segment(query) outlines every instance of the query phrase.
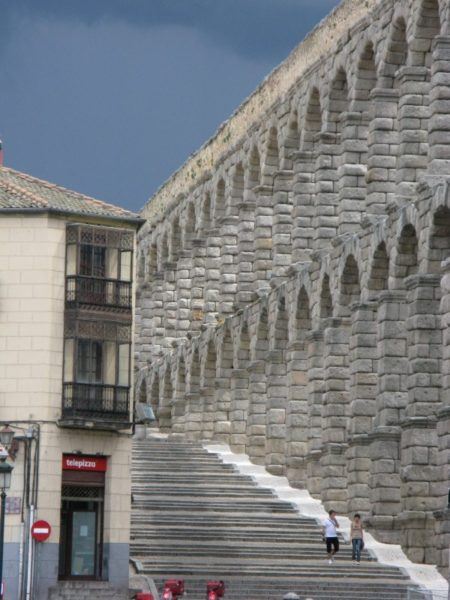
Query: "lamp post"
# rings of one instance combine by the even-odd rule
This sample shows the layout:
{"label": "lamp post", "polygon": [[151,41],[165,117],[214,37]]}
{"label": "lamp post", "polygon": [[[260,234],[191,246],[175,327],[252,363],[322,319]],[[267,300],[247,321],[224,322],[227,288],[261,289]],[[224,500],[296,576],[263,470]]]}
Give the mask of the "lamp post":
{"label": "lamp post", "polygon": [[0,518],[0,599],[3,600],[3,561],[4,539],[5,518],[6,506],[6,491],[10,488],[11,482],[11,475],[14,467],[5,461],[9,455],[8,449],[12,442],[15,432],[6,425],[0,432],[0,442],[1,446],[0,451],[0,497],[1,501],[0,506],[1,513]]}
{"label": "lamp post", "polygon": [[6,502],[6,492],[9,488],[11,483],[11,475],[13,467],[3,459],[0,463],[0,486],[1,494],[0,492],[1,504],[0,529],[0,598],[3,599],[3,559],[4,537]]}

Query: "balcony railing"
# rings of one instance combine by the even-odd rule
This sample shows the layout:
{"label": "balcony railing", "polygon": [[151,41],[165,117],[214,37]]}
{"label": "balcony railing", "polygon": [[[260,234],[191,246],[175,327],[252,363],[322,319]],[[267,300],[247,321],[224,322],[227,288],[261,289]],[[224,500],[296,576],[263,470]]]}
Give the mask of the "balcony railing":
{"label": "balcony railing", "polygon": [[130,310],[132,305],[132,286],[131,282],[113,279],[108,279],[76,275],[66,277],[66,306],[69,308],[75,308],[80,305],[91,305],[108,308],[123,309]]}
{"label": "balcony railing", "polygon": [[71,383],[63,383],[63,392],[62,420],[81,420],[101,422],[111,422],[121,424],[129,424],[130,418],[129,387],[99,384]]}

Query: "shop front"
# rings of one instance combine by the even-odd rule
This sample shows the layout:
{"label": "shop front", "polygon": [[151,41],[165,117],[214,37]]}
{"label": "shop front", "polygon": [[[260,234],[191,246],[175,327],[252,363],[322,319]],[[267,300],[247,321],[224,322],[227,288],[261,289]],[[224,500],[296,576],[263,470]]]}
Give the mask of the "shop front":
{"label": "shop front", "polygon": [[93,456],[78,454],[64,454],[62,461],[61,520],[59,555],[59,580],[103,580],[103,553],[104,549],[103,538],[105,483],[105,476],[107,468],[107,458],[103,456]]}

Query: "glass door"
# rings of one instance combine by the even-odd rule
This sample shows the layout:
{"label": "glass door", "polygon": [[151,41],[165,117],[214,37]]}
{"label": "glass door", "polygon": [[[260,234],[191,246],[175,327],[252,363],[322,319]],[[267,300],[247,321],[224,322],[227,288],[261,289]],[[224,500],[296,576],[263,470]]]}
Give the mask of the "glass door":
{"label": "glass door", "polygon": [[70,577],[84,577],[95,578],[96,572],[96,554],[97,510],[74,510],[71,515],[72,519],[71,536],[71,555],[70,560],[71,564]]}
{"label": "glass door", "polygon": [[101,579],[102,549],[102,512],[103,503],[101,499],[84,501],[79,500],[62,499],[59,578],[64,579]]}

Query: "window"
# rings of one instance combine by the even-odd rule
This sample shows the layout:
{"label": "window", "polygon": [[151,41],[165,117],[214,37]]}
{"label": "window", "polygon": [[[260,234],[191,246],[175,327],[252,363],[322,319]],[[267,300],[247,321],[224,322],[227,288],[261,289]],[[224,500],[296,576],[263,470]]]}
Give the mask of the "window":
{"label": "window", "polygon": [[86,340],[78,340],[77,369],[77,382],[82,383],[101,384],[103,377],[102,366],[103,352],[102,343],[98,341]]}
{"label": "window", "polygon": [[106,248],[101,246],[96,246],[89,244],[82,244],[80,247],[80,275],[94,277],[104,278],[106,275]]}

